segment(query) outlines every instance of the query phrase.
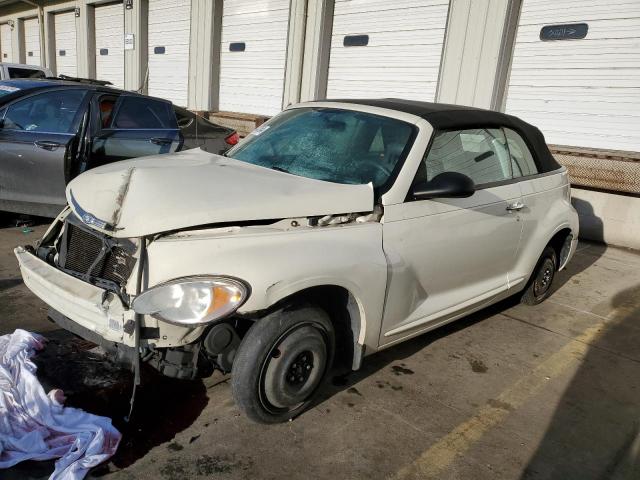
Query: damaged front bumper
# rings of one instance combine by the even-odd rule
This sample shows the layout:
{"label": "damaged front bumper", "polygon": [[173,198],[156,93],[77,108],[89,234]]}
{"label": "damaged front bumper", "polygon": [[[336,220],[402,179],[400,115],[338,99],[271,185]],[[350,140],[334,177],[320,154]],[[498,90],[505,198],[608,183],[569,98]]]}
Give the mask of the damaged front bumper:
{"label": "damaged front bumper", "polygon": [[197,363],[199,343],[191,343],[199,339],[203,328],[191,329],[168,324],[158,325],[157,320],[147,316],[141,328],[141,341],[140,352],[136,352],[135,331],[132,327],[135,321],[135,312],[127,307],[116,293],[91,284],[58,269],[39,258],[26,247],[17,247],[14,252],[18,260],[24,283],[32,292],[51,307],[49,317],[61,327],[102,347],[117,363],[127,366],[135,366],[137,354],[164,375],[175,378],[190,379],[197,375]]}
{"label": "damaged front bumper", "polygon": [[14,252],[18,260],[24,283],[33,293],[62,315],[71,319],[86,331],[91,332],[108,342],[120,343],[130,347],[134,346],[134,336],[125,333],[125,325],[134,319],[134,312],[126,307],[118,296],[114,293],[88,283],[65,273],[48,264],[23,247],[17,247]]}

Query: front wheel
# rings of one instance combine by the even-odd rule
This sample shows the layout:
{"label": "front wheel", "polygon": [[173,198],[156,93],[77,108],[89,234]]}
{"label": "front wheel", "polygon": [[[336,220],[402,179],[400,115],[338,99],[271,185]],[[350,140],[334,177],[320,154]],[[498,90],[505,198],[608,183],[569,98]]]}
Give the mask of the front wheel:
{"label": "front wheel", "polygon": [[521,298],[521,302],[527,305],[537,305],[546,299],[551,293],[551,286],[557,270],[557,258],[555,250],[548,245],[543,252],[525,289]]}
{"label": "front wheel", "polygon": [[254,324],[243,339],[234,360],[232,371],[232,393],[237,404],[248,417],[260,423],[277,423],[289,420],[303,411],[312,400],[332,364],[334,352],[335,336],[333,327],[326,313],[321,309],[309,306],[280,310],[264,317]]}

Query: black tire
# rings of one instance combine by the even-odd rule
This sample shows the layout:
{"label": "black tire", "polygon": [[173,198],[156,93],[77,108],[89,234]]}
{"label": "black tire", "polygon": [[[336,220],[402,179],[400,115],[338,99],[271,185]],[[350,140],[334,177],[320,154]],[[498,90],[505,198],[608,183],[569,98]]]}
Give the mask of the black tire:
{"label": "black tire", "polygon": [[255,322],[243,339],[234,360],[231,379],[232,393],[237,405],[249,418],[257,422],[267,424],[288,421],[301,413],[309,404],[325,379],[333,361],[335,346],[335,336],[332,324],[326,312],[314,306],[300,306],[276,311]]}
{"label": "black tire", "polygon": [[551,287],[557,271],[557,258],[555,250],[548,245],[543,252],[537,264],[521,297],[521,303],[528,305],[536,305],[542,302],[549,297],[552,292]]}

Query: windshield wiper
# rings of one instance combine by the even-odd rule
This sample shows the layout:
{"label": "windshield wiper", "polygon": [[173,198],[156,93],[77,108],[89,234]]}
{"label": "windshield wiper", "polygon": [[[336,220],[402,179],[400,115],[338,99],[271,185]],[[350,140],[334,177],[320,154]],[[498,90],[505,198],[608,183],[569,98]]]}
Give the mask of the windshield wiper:
{"label": "windshield wiper", "polygon": [[283,168],[278,166],[272,166],[274,167],[269,167],[273,170],[274,170],[285,173],[291,174],[291,172],[286,169]]}

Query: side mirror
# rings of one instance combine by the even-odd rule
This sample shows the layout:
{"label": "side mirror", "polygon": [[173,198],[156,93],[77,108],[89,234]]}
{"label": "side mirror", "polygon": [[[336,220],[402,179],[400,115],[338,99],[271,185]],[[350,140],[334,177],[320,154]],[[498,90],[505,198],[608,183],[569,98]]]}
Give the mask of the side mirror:
{"label": "side mirror", "polygon": [[469,197],[473,195],[475,191],[475,185],[472,179],[465,175],[457,172],[444,172],[432,178],[432,180],[415,185],[412,190],[413,199],[420,200],[435,198],[454,198]]}

